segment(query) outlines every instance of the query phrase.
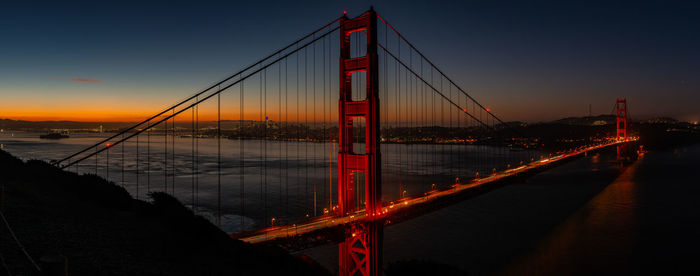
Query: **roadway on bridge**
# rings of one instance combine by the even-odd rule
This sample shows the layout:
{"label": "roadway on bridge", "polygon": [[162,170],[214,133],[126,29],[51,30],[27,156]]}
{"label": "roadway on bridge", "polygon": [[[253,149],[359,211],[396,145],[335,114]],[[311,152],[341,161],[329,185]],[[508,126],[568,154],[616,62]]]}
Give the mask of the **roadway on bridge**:
{"label": "roadway on bridge", "polygon": [[246,233],[231,236],[246,242],[257,243],[269,241],[280,238],[287,238],[305,234],[326,228],[334,227],[362,220],[390,219],[394,215],[409,208],[416,208],[442,198],[455,195],[494,183],[505,178],[533,171],[552,164],[564,161],[583,154],[603,148],[618,145],[637,140],[633,138],[622,141],[617,141],[581,148],[554,156],[537,160],[520,166],[495,173],[487,177],[474,179],[468,182],[453,184],[449,189],[441,190],[433,190],[420,196],[408,197],[383,205],[381,213],[367,215],[363,210],[350,215],[340,217],[332,215],[324,216],[298,223],[269,227]]}

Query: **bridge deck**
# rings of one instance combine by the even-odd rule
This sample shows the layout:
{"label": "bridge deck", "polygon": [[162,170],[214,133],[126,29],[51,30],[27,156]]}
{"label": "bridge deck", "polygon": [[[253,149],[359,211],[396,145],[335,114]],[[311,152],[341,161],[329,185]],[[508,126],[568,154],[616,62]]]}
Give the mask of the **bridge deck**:
{"label": "bridge deck", "polygon": [[536,171],[552,164],[559,163],[582,154],[607,147],[635,141],[631,139],[624,141],[617,141],[584,148],[539,160],[514,168],[495,173],[487,177],[475,179],[468,182],[454,184],[445,189],[433,190],[417,196],[403,198],[383,205],[381,213],[368,215],[363,210],[347,216],[340,217],[332,215],[324,216],[293,224],[270,227],[231,236],[246,242],[257,243],[269,241],[280,238],[288,238],[305,234],[326,228],[336,227],[356,221],[367,220],[391,219],[412,208],[418,208],[429,203],[433,203],[440,199],[449,197],[487,186],[508,178]]}

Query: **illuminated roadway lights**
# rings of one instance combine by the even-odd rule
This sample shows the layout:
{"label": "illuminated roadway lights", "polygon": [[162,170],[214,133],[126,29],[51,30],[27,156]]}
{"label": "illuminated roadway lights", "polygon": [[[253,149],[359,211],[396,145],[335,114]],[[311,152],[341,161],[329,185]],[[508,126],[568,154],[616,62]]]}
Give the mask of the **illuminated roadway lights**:
{"label": "illuminated roadway lights", "polygon": [[[390,214],[395,208],[400,209],[407,207],[414,204],[418,204],[463,190],[469,187],[475,187],[470,185],[457,184],[459,185],[451,185],[455,188],[449,190],[435,191],[435,193],[422,197],[411,197],[400,200],[396,202],[389,202],[389,206],[381,209],[381,211],[371,214],[366,213],[363,211],[357,211],[353,213],[359,215],[356,219],[354,214],[347,217],[339,218],[339,224],[353,223],[358,221],[365,222],[380,222]],[[518,167],[482,179],[484,183],[500,179],[509,175],[515,175],[527,170],[538,167],[546,164],[533,164]],[[299,228],[295,225],[292,226],[297,234],[297,230],[306,232],[323,227],[318,223],[324,223],[324,225],[337,225],[331,217],[324,220],[319,220],[308,223]],[[568,158],[581,153],[577,153],[568,153],[564,155],[559,155],[552,158],[549,162],[556,162],[564,158]],[[271,230],[273,234],[263,237],[256,238],[257,241],[262,241],[262,239],[269,239],[270,237],[279,236],[279,234],[274,234],[275,230]],[[346,237],[351,237],[351,234],[356,234],[355,237],[362,238],[361,232],[352,232],[348,231]],[[590,150],[604,146],[609,146],[615,143],[608,143],[587,149]],[[481,185],[478,183],[473,183],[473,185]],[[291,230],[291,229],[284,229],[284,231]],[[545,161],[544,159],[537,162]],[[280,228],[278,226],[273,228]]]}

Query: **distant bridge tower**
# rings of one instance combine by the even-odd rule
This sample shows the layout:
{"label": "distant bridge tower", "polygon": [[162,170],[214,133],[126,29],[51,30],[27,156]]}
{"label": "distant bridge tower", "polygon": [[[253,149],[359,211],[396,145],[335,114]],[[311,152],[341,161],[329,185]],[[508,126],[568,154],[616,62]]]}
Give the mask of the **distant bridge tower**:
{"label": "distant bridge tower", "polygon": [[[351,19],[345,17],[340,20],[340,71],[339,128],[338,178],[339,186],[338,215],[348,215],[358,210],[355,196],[358,183],[364,184],[364,198],[359,202],[364,202],[366,215],[370,218],[381,213],[381,188],[379,124],[378,71],[377,42],[377,15],[371,7],[369,11],[358,17]],[[381,275],[381,266],[382,230],[376,231],[376,225],[358,223],[347,228],[346,240],[339,245],[339,275]],[[353,152],[353,122],[354,118],[365,118],[365,154],[360,154]],[[366,78],[366,99],[353,102],[351,81],[353,73],[364,73]],[[366,55],[358,57],[350,57],[350,39],[353,32],[360,32],[366,34]]]}
{"label": "distant bridge tower", "polygon": [[616,117],[616,138],[618,141],[627,139],[627,108],[626,99],[618,99],[616,103],[617,116]]}
{"label": "distant bridge tower", "polygon": [[[616,141],[625,141],[627,138],[627,108],[626,99],[617,99],[616,106]],[[623,149],[623,145],[616,145],[617,155],[617,159],[620,160]]]}

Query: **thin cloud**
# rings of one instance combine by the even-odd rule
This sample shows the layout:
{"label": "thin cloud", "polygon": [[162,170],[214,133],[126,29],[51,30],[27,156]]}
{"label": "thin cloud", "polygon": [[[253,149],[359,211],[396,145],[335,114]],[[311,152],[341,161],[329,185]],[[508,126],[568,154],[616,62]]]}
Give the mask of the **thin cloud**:
{"label": "thin cloud", "polygon": [[98,83],[103,81],[101,79],[85,78],[70,78],[71,81],[85,83]]}

